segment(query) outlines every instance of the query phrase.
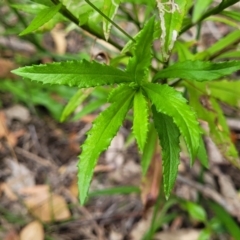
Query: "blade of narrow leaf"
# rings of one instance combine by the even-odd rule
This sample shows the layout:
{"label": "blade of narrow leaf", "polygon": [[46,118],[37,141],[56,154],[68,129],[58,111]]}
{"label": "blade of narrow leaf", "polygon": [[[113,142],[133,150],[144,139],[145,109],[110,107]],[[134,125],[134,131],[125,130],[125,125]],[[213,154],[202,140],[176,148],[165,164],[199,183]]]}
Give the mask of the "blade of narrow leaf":
{"label": "blade of narrow leaf", "polygon": [[107,102],[106,99],[97,99],[97,100],[90,102],[89,101],[85,107],[84,106],[82,110],[77,113],[76,114],[72,119],[74,121],[76,121],[80,119],[84,116],[91,113],[96,110],[100,108],[102,106]]}
{"label": "blade of narrow leaf", "polygon": [[155,75],[153,81],[156,81],[157,79],[174,78],[180,78],[189,80],[193,81],[193,80],[202,82],[203,81],[208,81],[215,80],[227,75],[231,74],[236,71],[240,69],[240,61],[234,61],[215,63],[211,62],[195,61],[187,60],[187,61],[175,63],[167,68],[160,71]]}
{"label": "blade of narrow leaf", "polygon": [[168,59],[174,46],[174,44],[177,39],[178,34],[182,26],[183,19],[185,15],[187,0],[156,0],[159,13],[161,31],[161,49],[164,61],[166,62]]}
{"label": "blade of narrow leaf", "polygon": [[201,138],[200,137],[200,142],[199,149],[197,154],[197,158],[205,168],[209,168],[209,161],[206,149],[204,143],[203,139]]}
{"label": "blade of narrow leaf", "polygon": [[224,80],[215,82],[210,82],[206,85],[209,87],[211,96],[212,96],[220,100],[221,101],[226,103],[232,106],[240,108],[240,81],[231,81]]}
{"label": "blade of narrow leaf", "polygon": [[176,41],[174,48],[176,49],[178,56],[178,61],[181,62],[188,60],[193,60],[194,58],[194,56],[189,49],[189,45],[188,47],[187,44],[180,41]]}
{"label": "blade of narrow leaf", "polygon": [[239,240],[240,233],[240,229],[239,224],[234,221],[234,220],[222,207],[217,204],[213,202],[209,202],[209,204],[211,208],[214,212],[217,217],[222,223],[226,228],[233,238],[237,240],[238,238]]}
{"label": "blade of narrow leaf", "polygon": [[14,73],[20,76],[34,80],[39,82],[46,83],[65,85],[74,86],[81,88],[86,88],[96,86],[127,82],[131,82],[132,80],[131,76],[127,73],[115,68],[95,62],[89,62],[85,60],[79,61],[57,62],[53,63],[44,65],[38,65],[20,68],[12,71]]}
{"label": "blade of narrow leaf", "polygon": [[240,40],[240,30],[236,30],[232,32],[231,32],[221,39],[211,46],[206,50],[195,55],[195,59],[199,59],[200,60],[212,58],[222,52],[223,49],[229,48],[229,46],[233,45],[239,42]]}
{"label": "blade of narrow leaf", "polygon": [[216,59],[239,59],[240,57],[240,51],[238,50],[229,50],[231,51],[224,52],[224,53],[217,56]]}
{"label": "blade of narrow leaf", "polygon": [[74,110],[86,99],[93,90],[94,89],[89,89],[85,90],[79,89],[76,93],[70,100],[64,109],[61,116],[60,120],[61,122],[65,121]]}
{"label": "blade of narrow leaf", "polygon": [[62,4],[58,4],[58,5],[43,9],[43,10],[39,12],[39,13],[33,20],[27,28],[19,34],[20,36],[28,34],[36,30],[47,22],[52,19],[57,12],[61,9]]}
{"label": "blade of narrow leaf", "polygon": [[142,85],[152,103],[156,106],[156,110],[173,118],[174,123],[177,125],[180,131],[183,136],[189,151],[191,160],[192,162],[195,157],[197,153],[199,146],[200,132],[201,132],[198,121],[197,121],[195,113],[193,111],[188,105],[185,98],[181,94],[181,93],[172,88],[167,85],[161,85],[150,83]]}
{"label": "blade of narrow leaf", "polygon": [[[104,0],[102,11],[106,16],[112,20],[113,20],[114,17],[117,11],[119,6],[120,0]],[[105,39],[108,40],[110,32],[112,25],[111,21],[110,23],[106,18],[103,18],[103,28]]]}
{"label": "blade of narrow leaf", "polygon": [[197,22],[201,17],[208,7],[209,7],[213,0],[207,0],[201,1],[203,0],[196,0],[194,6],[193,15],[192,19],[193,23]]}
{"label": "blade of narrow leaf", "polygon": [[145,143],[146,143],[148,128],[148,122],[149,113],[148,104],[140,89],[140,91],[137,92],[134,97],[134,107],[133,126],[133,132],[136,138],[140,150],[142,153]]}
{"label": "blade of narrow leaf", "polygon": [[124,119],[131,105],[134,93],[134,90],[130,96],[122,96],[118,102],[113,103],[110,107],[100,114],[94,122],[92,127],[88,133],[87,138],[82,147],[82,152],[80,156],[79,155],[80,160],[78,166],[78,182],[80,197],[81,204],[84,204],[88,191],[94,168],[96,164],[97,160],[99,156],[110,144],[112,139],[116,134]]}
{"label": "blade of narrow leaf", "polygon": [[133,52],[133,56],[129,61],[126,71],[132,74],[135,82],[140,83],[147,76],[148,72],[148,68],[149,68],[152,56],[151,49],[153,39],[154,35],[154,27],[155,19],[156,18],[152,17],[137,36],[136,39],[135,47]]}
{"label": "blade of narrow leaf", "polygon": [[34,14],[35,15],[39,14],[40,11],[44,9],[46,9],[46,7],[42,5],[36,4],[30,4],[32,5],[26,4],[11,4],[11,7],[15,8],[22,11],[26,13]]}
{"label": "blade of narrow leaf", "polygon": [[218,147],[220,151],[226,159],[234,165],[239,168],[240,166],[240,162],[238,158],[238,154],[234,145],[231,140],[228,125],[227,125],[225,116],[223,114],[222,110],[219,105],[215,99],[210,97],[207,93],[207,88],[205,83],[200,83],[197,82],[189,84],[185,83],[187,87],[189,95],[189,101],[190,105],[194,108],[198,116],[198,118],[207,122],[210,130],[210,135],[213,140]]}
{"label": "blade of narrow leaf", "polygon": [[162,158],[163,172],[164,190],[166,198],[168,198],[174,186],[176,179],[178,171],[178,166],[180,162],[179,160],[180,148],[179,143],[179,139],[180,133],[178,128],[171,117],[168,116],[159,112],[158,113],[156,109],[153,105],[152,110],[153,110],[153,114],[154,124],[157,131],[162,149]]}
{"label": "blade of narrow leaf", "polygon": [[144,147],[143,154],[141,158],[142,175],[145,176],[149,167],[149,165],[153,156],[155,150],[157,138],[157,133],[155,128],[153,124],[151,123],[149,127],[149,133],[148,131],[147,141]]}
{"label": "blade of narrow leaf", "polygon": [[223,11],[221,14],[228,17],[233,19],[239,22],[240,20],[240,15],[239,11]]}

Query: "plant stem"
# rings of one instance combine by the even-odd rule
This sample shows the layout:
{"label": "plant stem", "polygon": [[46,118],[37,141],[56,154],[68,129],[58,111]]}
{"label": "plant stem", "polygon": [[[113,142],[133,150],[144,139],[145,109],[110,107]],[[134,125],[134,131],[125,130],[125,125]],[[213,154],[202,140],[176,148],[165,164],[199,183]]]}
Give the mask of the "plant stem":
{"label": "plant stem", "polygon": [[111,22],[113,26],[114,26],[125,35],[130,39],[135,42],[135,39],[134,39],[126,32],[121,28],[113,21],[101,11],[93,4],[88,0],[85,0],[85,2],[86,2],[95,10],[106,19],[110,22]]}

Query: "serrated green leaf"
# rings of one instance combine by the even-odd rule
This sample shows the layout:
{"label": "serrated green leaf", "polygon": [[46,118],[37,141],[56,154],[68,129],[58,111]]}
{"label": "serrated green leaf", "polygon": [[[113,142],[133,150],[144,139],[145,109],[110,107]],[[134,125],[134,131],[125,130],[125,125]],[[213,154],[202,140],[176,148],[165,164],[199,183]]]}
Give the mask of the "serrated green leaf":
{"label": "serrated green leaf", "polygon": [[58,12],[61,9],[62,5],[63,4],[58,4],[58,5],[43,9],[38,14],[33,20],[27,28],[19,34],[20,36],[28,34],[36,30],[43,25],[53,18]]}
{"label": "serrated green leaf", "polygon": [[118,99],[122,97],[122,96],[126,96],[127,97],[132,94],[132,92],[134,88],[130,87],[129,85],[123,84],[121,85],[120,85],[116,88],[115,88],[109,93],[108,98],[108,102],[112,103],[118,101]]}
{"label": "serrated green leaf", "polygon": [[141,162],[142,172],[143,176],[145,176],[149,167],[151,161],[156,147],[157,137],[157,133],[155,128],[153,124],[154,123],[150,123],[149,130],[147,138],[147,141],[144,147],[143,154],[141,158]]}
{"label": "serrated green leaf", "polygon": [[88,90],[79,89],[73,97],[71,98],[66,106],[63,111],[60,120],[61,122],[65,121],[74,110],[87,98],[92,91],[94,89],[86,89]]}
{"label": "serrated green leaf", "polygon": [[164,190],[166,198],[168,198],[174,186],[176,179],[178,171],[178,166],[180,163],[179,158],[180,150],[179,139],[180,133],[178,128],[171,117],[161,113],[156,110],[155,106],[152,107],[153,113],[154,124],[157,131],[162,149],[162,158],[163,172],[163,176]]}
{"label": "serrated green leaf", "polygon": [[197,158],[205,168],[209,168],[209,161],[207,152],[205,147],[204,142],[202,138],[200,138],[200,143],[197,155]]}
{"label": "serrated green leaf", "polygon": [[226,103],[232,106],[240,108],[240,81],[231,81],[223,80],[221,81],[213,82],[209,82],[207,85],[208,89],[209,88],[211,96],[212,96],[220,100],[221,101]]}
{"label": "serrated green leaf", "polygon": [[156,81],[157,79],[174,78],[180,78],[193,81],[201,81],[199,82],[215,80],[227,75],[229,75],[236,71],[240,69],[240,61],[233,61],[216,63],[210,62],[196,61],[186,60],[188,61],[180,62],[176,63],[160,71],[154,76],[153,81]]}
{"label": "serrated green leaf", "polygon": [[178,127],[185,141],[189,151],[191,160],[192,162],[195,157],[199,148],[200,130],[199,124],[193,111],[188,105],[185,98],[181,94],[181,93],[172,88],[167,85],[163,85],[148,83],[143,85],[143,88],[147,94],[148,97],[155,106],[157,111],[172,117],[174,122]]}
{"label": "serrated green leaf", "polygon": [[154,26],[155,18],[151,18],[137,36],[136,39],[135,47],[133,52],[133,56],[129,61],[126,72],[128,72],[132,74],[135,82],[139,83],[144,80],[148,73],[151,60],[152,57],[151,48],[154,35],[153,36],[154,30]]}
{"label": "serrated green leaf", "polygon": [[149,115],[148,103],[146,100],[141,91],[140,89],[135,95],[134,98],[134,106],[133,125],[133,132],[137,141],[140,151],[142,152],[144,148],[144,146],[146,142],[147,137],[148,127],[149,119],[148,121]]}
{"label": "serrated green leaf", "polygon": [[187,0],[156,0],[159,13],[161,32],[161,49],[164,61],[167,61],[169,57],[174,46],[174,44],[177,39],[178,34],[182,26],[183,19],[185,16],[186,10]]}
{"label": "serrated green leaf", "polygon": [[[135,41],[135,43],[133,40],[129,40],[125,45],[121,51],[121,54],[126,54],[127,52],[131,52],[133,56],[133,50],[136,40],[141,33],[141,31],[139,31],[133,38]],[[159,39],[161,33],[160,24],[158,20],[156,18],[155,20],[153,36],[153,40],[158,39]]]}
{"label": "serrated green leaf", "polygon": [[223,114],[222,110],[216,100],[210,96],[207,92],[208,91],[205,83],[199,83],[197,82],[189,84],[185,83],[188,90],[189,96],[189,101],[190,105],[194,108],[197,114],[198,118],[207,122],[210,130],[210,136],[218,147],[220,151],[226,159],[234,165],[240,168],[240,162],[238,158],[238,154],[235,147],[230,138],[230,134],[228,126],[226,122],[225,116]]}
{"label": "serrated green leaf", "polygon": [[87,138],[82,147],[82,152],[80,156],[79,155],[80,160],[78,166],[78,183],[81,203],[84,204],[87,194],[95,165],[100,154],[110,145],[111,141],[116,134],[124,119],[132,103],[134,93],[134,89],[131,95],[127,96],[121,96],[118,101],[114,103],[97,117],[97,118],[94,122],[92,127],[88,133]]}
{"label": "serrated green leaf", "polygon": [[131,82],[132,78],[129,74],[113,67],[105,65],[95,62],[89,62],[85,60],[79,61],[57,62],[53,63],[44,65],[38,65],[20,68],[12,71],[14,73],[20,76],[34,80],[40,82],[44,84],[47,83],[74,86],[81,88],[86,88],[96,86],[113,84],[118,83]]}
{"label": "serrated green leaf", "polygon": [[193,15],[192,19],[193,23],[196,23],[202,16],[208,7],[209,7],[213,0],[196,0],[194,6]]}
{"label": "serrated green leaf", "polygon": [[[112,20],[117,12],[120,2],[120,0],[104,0],[102,11],[106,16]],[[110,23],[106,18],[103,18],[103,29],[104,35],[106,40],[108,40],[110,32],[112,25],[111,21]]]}

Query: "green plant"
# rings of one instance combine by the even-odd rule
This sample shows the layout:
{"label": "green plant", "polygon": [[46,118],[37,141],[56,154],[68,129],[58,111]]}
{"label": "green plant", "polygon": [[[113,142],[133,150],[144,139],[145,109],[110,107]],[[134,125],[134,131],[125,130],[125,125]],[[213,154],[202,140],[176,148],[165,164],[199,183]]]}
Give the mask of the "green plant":
{"label": "green plant", "polygon": [[[109,107],[101,112],[94,122],[82,147],[82,152],[80,156],[78,177],[81,203],[85,202],[93,173],[98,157],[108,146],[122,124],[129,110],[133,108],[133,125],[132,129],[142,157],[143,175],[147,172],[153,154],[155,150],[148,142],[156,142],[155,136],[158,135],[161,148],[161,156],[163,163],[163,179],[165,196],[168,198],[174,185],[178,169],[180,148],[179,139],[181,134],[186,144],[192,165],[197,157],[207,168],[207,156],[202,136],[209,134],[227,159],[235,166],[240,166],[236,149],[231,141],[226,120],[218,102],[222,101],[232,106],[239,107],[240,82],[222,78],[240,69],[240,61],[216,61],[228,53],[234,55],[239,51],[229,52],[229,47],[235,47],[240,40],[240,31],[236,30],[213,45],[205,51],[197,52],[197,48],[192,43],[185,42],[178,37],[194,25],[198,29],[196,40],[200,37],[202,23],[212,16],[218,14],[229,17],[225,22],[237,25],[236,18],[237,12],[223,11],[238,1],[224,0],[217,6],[211,7],[211,0],[202,5],[200,0],[196,1],[196,5],[187,0],[166,0],[146,1],[142,0],[116,1],[107,0],[97,1],[67,1],[52,0],[38,1],[34,3],[41,3],[41,8],[33,21],[20,35],[36,30],[59,13],[85,30],[102,39],[106,39],[113,45],[122,50],[113,60],[112,66],[84,60],[75,61],[57,62],[49,64],[24,67],[13,71],[15,74],[38,82],[74,86],[82,89],[108,85],[112,88],[108,96]],[[135,36],[131,36],[119,27],[112,19],[117,18],[117,11],[120,6],[122,14],[140,28]],[[79,90],[66,108],[61,120],[67,119],[78,103],[82,102],[92,92],[88,90]],[[126,43],[123,48],[110,37],[110,30],[114,25],[119,31],[114,32],[116,36],[122,38]],[[139,19],[137,10],[141,5],[146,10],[142,23]],[[209,128],[209,133],[200,127],[198,119],[208,122]],[[135,12],[133,16],[126,11],[124,3],[130,3]],[[157,49],[152,47],[155,40],[160,40],[161,49]],[[127,57],[128,61],[124,70],[119,68],[120,64],[124,64]],[[179,58],[176,62],[172,56],[175,52]]]}

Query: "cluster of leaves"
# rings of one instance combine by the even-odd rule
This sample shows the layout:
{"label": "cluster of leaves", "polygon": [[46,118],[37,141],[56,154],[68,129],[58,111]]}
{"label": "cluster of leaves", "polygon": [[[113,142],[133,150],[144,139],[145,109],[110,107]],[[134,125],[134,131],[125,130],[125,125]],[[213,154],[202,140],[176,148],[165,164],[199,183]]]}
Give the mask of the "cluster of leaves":
{"label": "cluster of leaves", "polygon": [[[221,55],[228,46],[239,41],[239,29],[232,33],[203,52],[194,54],[189,50],[189,45],[182,42],[177,37],[192,26],[200,23],[208,17],[221,12],[226,8],[238,1],[224,1],[215,8],[207,9],[211,1],[203,7],[199,2],[195,5],[192,18],[184,19],[192,5],[192,1],[184,0],[157,0],[155,1],[122,1],[145,4],[152,10],[156,4],[158,11],[155,16],[149,17],[150,13],[146,14],[146,22],[143,27],[125,46],[122,52],[131,55],[125,70],[121,70],[117,67],[84,60],[61,62],[20,68],[12,72],[18,75],[38,82],[73,86],[80,88],[89,88],[106,85],[114,86],[108,97],[109,107],[101,113],[95,120],[82,147],[82,152],[80,156],[78,177],[81,203],[85,202],[94,168],[99,156],[108,146],[122,124],[129,110],[133,107],[133,125],[132,129],[142,156],[142,172],[146,175],[154,149],[150,144],[155,141],[155,136],[158,134],[163,165],[163,176],[165,196],[169,196],[174,185],[178,169],[180,148],[179,137],[182,136],[186,144],[192,164],[197,157],[207,168],[207,156],[202,137],[202,133],[207,134],[199,125],[198,119],[208,122],[211,136],[227,159],[236,166],[240,166],[236,150],[230,139],[226,120],[217,100],[225,102],[233,106],[238,106],[239,81],[230,82],[226,80],[218,82],[213,82],[240,69],[240,61],[216,62],[207,61]],[[121,1],[78,1],[82,7],[76,8],[72,1],[54,1],[43,1],[47,4],[28,27],[20,34],[25,34],[36,30],[59,13],[76,23],[80,23],[81,27],[90,31],[97,36],[103,36],[111,42],[109,36],[112,25],[116,25],[113,20]],[[84,100],[91,93],[84,90],[79,90],[65,110],[62,116],[63,120],[71,113],[78,103]],[[152,44],[155,39],[161,39],[161,50],[156,57],[165,66],[161,70],[153,69],[151,65],[153,57]],[[185,87],[189,103],[182,93],[175,89],[174,85]],[[102,28],[98,24],[94,28],[92,22],[100,17],[104,17]],[[178,55],[178,62],[169,64],[172,51]],[[225,15],[231,15],[231,22],[235,21],[232,12],[224,12]],[[197,9],[200,4],[201,8]]]}

